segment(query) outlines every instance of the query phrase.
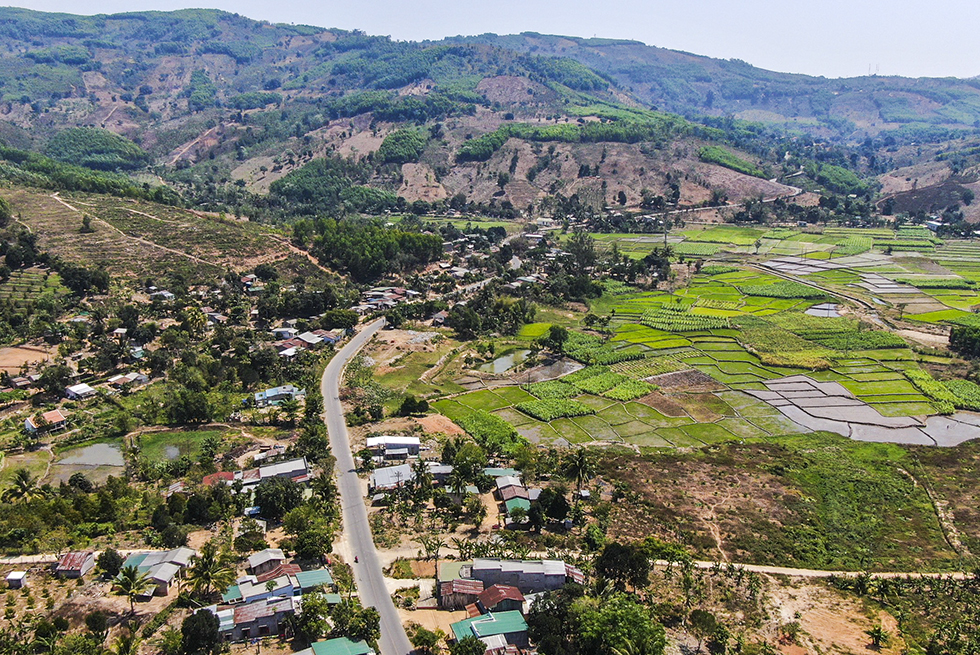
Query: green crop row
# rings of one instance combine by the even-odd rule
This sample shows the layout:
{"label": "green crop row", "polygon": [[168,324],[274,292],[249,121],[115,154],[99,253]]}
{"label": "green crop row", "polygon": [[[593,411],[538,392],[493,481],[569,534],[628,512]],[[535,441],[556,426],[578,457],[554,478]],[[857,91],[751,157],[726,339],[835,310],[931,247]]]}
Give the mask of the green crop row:
{"label": "green crop row", "polygon": [[537,398],[543,400],[553,400],[573,398],[581,393],[577,387],[559,380],[552,380],[526,385],[522,388]]}
{"label": "green crop row", "polygon": [[904,372],[906,378],[920,391],[934,401],[941,414],[950,414],[958,402],[957,396],[942,383],[936,380],[926,371],[919,369],[909,369]]}
{"label": "green crop row", "polygon": [[594,409],[578,401],[565,399],[565,400],[550,399],[546,400],[537,400],[524,402],[516,405],[516,409],[541,421],[548,422],[561,418],[589,415],[596,413]]}
{"label": "green crop row", "polygon": [[658,308],[645,311],[640,320],[642,324],[652,328],[674,332],[697,331],[727,328],[731,326],[728,318],[699,315],[691,313],[687,308],[676,308],[668,306]]}
{"label": "green crop row", "polygon": [[958,407],[965,409],[976,411],[980,411],[980,386],[968,380],[959,379],[948,381],[943,383],[946,388],[955,396],[954,404]]}
{"label": "green crop row", "polygon": [[824,292],[800,283],[789,281],[782,281],[769,284],[741,285],[737,287],[743,294],[752,296],[787,299],[799,299],[821,298],[825,296]]}
{"label": "green crop row", "polygon": [[901,283],[910,285],[922,289],[972,289],[977,285],[974,282],[960,278],[956,279],[940,278],[923,278],[919,279],[903,278],[896,278],[895,281]]}

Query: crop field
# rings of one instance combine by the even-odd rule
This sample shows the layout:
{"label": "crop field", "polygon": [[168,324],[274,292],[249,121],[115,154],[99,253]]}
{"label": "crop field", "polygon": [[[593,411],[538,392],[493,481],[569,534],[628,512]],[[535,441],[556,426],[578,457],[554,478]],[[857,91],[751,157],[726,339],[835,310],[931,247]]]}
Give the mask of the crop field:
{"label": "crop field", "polygon": [[66,295],[70,293],[68,289],[62,285],[58,274],[50,271],[33,268],[13,271],[8,280],[0,284],[0,300],[9,301],[18,307],[22,307],[36,300],[45,292],[50,292],[56,297]]}
{"label": "crop field", "polygon": [[[8,196],[15,211],[23,216],[23,222],[39,234],[39,243],[43,249],[72,262],[105,267],[112,276],[141,279],[180,271],[192,278],[221,276],[228,270],[246,270],[263,261],[295,259],[297,266],[311,267],[306,259],[292,253],[282,237],[276,237],[271,230],[256,223],[195,213],[188,210],[139,201],[80,194],[65,194],[57,198],[43,193],[15,188]],[[91,216],[92,233],[82,233],[80,229],[84,215]]]}

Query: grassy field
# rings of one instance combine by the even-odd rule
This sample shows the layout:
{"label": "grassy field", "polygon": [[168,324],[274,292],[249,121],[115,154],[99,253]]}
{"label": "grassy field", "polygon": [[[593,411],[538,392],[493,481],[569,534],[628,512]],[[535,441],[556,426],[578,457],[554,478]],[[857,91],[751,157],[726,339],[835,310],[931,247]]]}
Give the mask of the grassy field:
{"label": "grassy field", "polygon": [[186,456],[193,459],[199,454],[202,442],[207,438],[212,436],[221,438],[228,434],[226,430],[176,430],[172,431],[150,432],[138,436],[138,442],[142,456],[152,463],[167,461]]}
{"label": "grassy field", "polygon": [[[609,454],[601,462],[605,480],[624,484],[635,496],[614,506],[611,532],[616,535],[652,534],[688,544],[700,559],[731,559],[748,563],[844,570],[949,570],[963,564],[946,542],[931,502],[921,483],[907,473],[916,465],[908,450],[892,445],[855,442],[826,432],[805,435],[754,438],[744,443],[729,443],[697,451],[652,453],[644,457]],[[962,483],[972,478],[965,466],[950,476]]]}

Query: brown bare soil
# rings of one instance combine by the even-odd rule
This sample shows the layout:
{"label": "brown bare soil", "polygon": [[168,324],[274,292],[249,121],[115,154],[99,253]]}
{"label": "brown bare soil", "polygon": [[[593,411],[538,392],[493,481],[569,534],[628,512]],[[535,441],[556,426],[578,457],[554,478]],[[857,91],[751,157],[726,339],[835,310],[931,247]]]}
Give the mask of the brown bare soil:
{"label": "brown bare soil", "polygon": [[641,403],[650,406],[666,416],[671,417],[681,417],[686,416],[686,413],[681,405],[674,402],[657,391],[637,400]]}
{"label": "brown bare soil", "polygon": [[0,370],[9,374],[17,374],[25,365],[29,368],[37,368],[41,365],[49,362],[58,349],[52,347],[28,345],[29,346],[17,346],[0,348]]}
{"label": "brown bare soil", "polygon": [[421,426],[426,433],[439,433],[454,436],[464,434],[462,429],[449,419],[442,415],[435,414],[415,419],[417,423]]}

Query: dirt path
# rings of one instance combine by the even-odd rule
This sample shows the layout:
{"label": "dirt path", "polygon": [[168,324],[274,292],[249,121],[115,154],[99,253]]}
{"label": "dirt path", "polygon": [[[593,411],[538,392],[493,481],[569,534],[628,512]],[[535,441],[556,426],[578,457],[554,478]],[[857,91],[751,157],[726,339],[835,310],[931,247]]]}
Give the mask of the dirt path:
{"label": "dirt path", "polygon": [[[765,574],[807,578],[852,577],[857,577],[866,573],[873,578],[948,578],[956,580],[965,580],[974,578],[971,573],[959,572],[865,572],[803,569],[797,568],[710,561],[696,561],[692,563],[698,569],[711,569],[718,566],[722,567],[733,566],[748,571]],[[666,561],[659,560],[654,563],[654,567],[665,568],[669,565]]]}
{"label": "dirt path", "polygon": [[[159,249],[175,255],[180,256],[210,267],[216,266],[215,264],[190,254],[166,247],[140,237],[136,237],[129,235],[105,220],[96,216],[92,215],[95,220],[104,225],[124,238],[141,243],[147,246]],[[60,198],[56,191],[51,197],[69,209],[77,213],[83,213],[79,209]]]}
{"label": "dirt path", "polygon": [[175,154],[169,164],[171,166],[175,165],[178,160],[189,150],[217,129],[218,126],[211,128],[190,142]]}

